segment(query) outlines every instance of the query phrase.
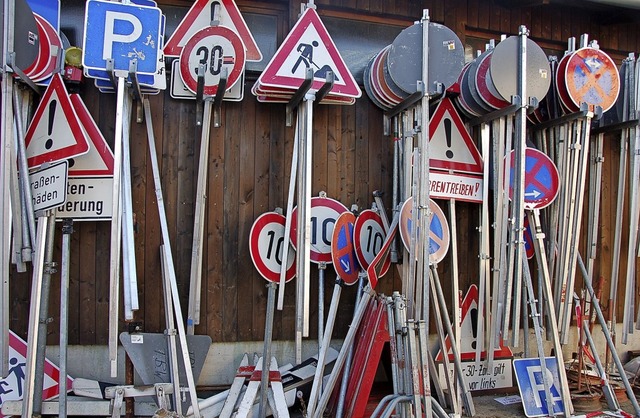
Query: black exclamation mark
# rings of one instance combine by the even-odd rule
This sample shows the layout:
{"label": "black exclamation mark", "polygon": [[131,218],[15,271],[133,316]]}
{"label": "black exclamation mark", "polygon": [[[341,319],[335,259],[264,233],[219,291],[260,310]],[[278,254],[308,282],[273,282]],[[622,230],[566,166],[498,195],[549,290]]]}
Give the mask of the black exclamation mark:
{"label": "black exclamation mark", "polygon": [[444,122],[445,133],[447,146],[449,148],[446,152],[446,156],[450,159],[453,158],[453,153],[451,149],[451,144],[452,140],[451,133],[452,126],[451,125],[451,120],[445,117]]}
{"label": "black exclamation mark", "polygon": [[474,350],[476,347],[477,336],[478,328],[477,330],[478,324],[478,310],[477,308],[474,308],[470,309],[469,313],[471,320],[472,325],[473,343],[472,341],[471,346]]}
{"label": "black exclamation mark", "polygon": [[54,121],[55,113],[57,105],[57,101],[56,100],[52,100],[49,105],[48,131],[48,136],[50,137],[46,140],[45,144],[45,148],[48,150],[52,149],[53,143],[53,138],[51,138],[53,130]]}

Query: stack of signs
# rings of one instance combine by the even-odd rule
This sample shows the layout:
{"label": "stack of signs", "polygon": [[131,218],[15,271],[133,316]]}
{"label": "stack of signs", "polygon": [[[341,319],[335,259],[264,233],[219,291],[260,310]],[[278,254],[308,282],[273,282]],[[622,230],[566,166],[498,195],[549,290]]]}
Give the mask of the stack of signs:
{"label": "stack of signs", "polygon": [[[161,90],[166,89],[165,62],[162,50],[164,43],[165,16],[153,0],[132,0],[130,4],[126,4],[101,0],[88,0],[85,12],[85,30],[82,61],[84,77],[95,78],[95,85],[103,93],[115,93],[111,72],[129,74],[132,62],[136,63],[136,77],[142,93],[149,94],[156,94]],[[132,81],[129,77],[128,82]]]}
{"label": "stack of signs", "polygon": [[[61,56],[63,48],[63,41],[59,34],[60,8],[59,0],[53,1],[31,0],[27,2],[33,13],[22,14],[17,9],[16,22],[16,26],[26,23],[34,23],[34,18],[37,35],[35,32],[30,32],[28,38],[28,43],[32,45],[37,45],[37,55],[33,61],[22,69],[25,75],[34,82],[39,85],[48,85],[52,75],[57,70],[59,59]],[[16,2],[16,8],[20,7],[21,2]],[[17,49],[23,46],[16,45]]]}
{"label": "stack of signs", "polygon": [[422,67],[422,52],[427,49],[429,66],[427,77],[428,93],[433,94],[437,93],[440,84],[444,90],[452,85],[463,66],[464,60],[464,48],[456,33],[447,27],[430,21],[428,28],[428,48],[423,48],[423,27],[421,23],[417,23],[403,30],[395,39],[392,44],[384,48],[371,59],[365,69],[364,76],[364,84],[367,94],[378,107],[387,110],[393,108],[418,90],[417,81],[423,80]]}
{"label": "stack of signs", "polygon": [[44,94],[25,135],[27,162],[30,169],[36,168],[45,163],[53,163],[64,160],[69,160],[67,199],[58,209],[58,218],[72,218],[76,220],[110,220],[114,161],[112,152],[78,94],[69,95],[59,74],[54,74],[48,87]]}
{"label": "stack of signs", "polygon": [[167,42],[163,50],[165,56],[176,58],[172,63],[171,74],[171,97],[178,99],[196,99],[199,68],[203,68],[203,95],[208,96],[215,96],[226,71],[226,86],[223,100],[242,101],[244,93],[244,70],[246,61],[262,61],[262,55],[237,6],[233,0],[197,0],[187,13]]}
{"label": "stack of signs", "polygon": [[313,79],[311,90],[316,91],[323,87],[327,79],[328,72],[332,72],[334,76],[334,83],[330,91],[320,103],[339,104],[355,104],[355,99],[361,96],[361,91],[344,62],[315,9],[307,8],[270,61],[251,90],[260,102],[276,102],[287,103],[305,81],[305,76],[309,67],[313,70]]}

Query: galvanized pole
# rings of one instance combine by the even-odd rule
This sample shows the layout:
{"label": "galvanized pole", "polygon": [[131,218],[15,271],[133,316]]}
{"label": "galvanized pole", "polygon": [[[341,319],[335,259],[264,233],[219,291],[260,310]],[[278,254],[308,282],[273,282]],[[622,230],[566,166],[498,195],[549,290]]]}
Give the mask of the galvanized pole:
{"label": "galvanized pole", "polygon": [[60,371],[59,388],[59,418],[67,418],[67,368],[68,328],[69,306],[69,277],[70,255],[70,242],[73,231],[73,219],[64,219],[62,230],[61,273],[60,308],[59,352],[59,367]]}
{"label": "galvanized pole", "polygon": [[[266,367],[265,359],[269,359],[269,364],[271,361],[273,323],[275,312],[275,304],[277,283],[269,282],[268,286],[268,297],[266,313],[265,331],[263,353],[263,368],[261,376],[261,382],[260,386],[261,392],[259,411],[258,417],[262,418],[266,417],[267,397],[269,382],[269,371]],[[286,270],[286,260],[283,265],[283,269]],[[318,368],[320,365],[320,358],[318,361]]]}

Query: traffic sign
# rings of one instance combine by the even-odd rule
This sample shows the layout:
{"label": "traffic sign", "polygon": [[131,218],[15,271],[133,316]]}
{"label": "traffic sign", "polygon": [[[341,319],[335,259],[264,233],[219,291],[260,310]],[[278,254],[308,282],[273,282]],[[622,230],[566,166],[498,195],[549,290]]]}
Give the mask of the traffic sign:
{"label": "traffic sign", "polygon": [[[3,402],[21,400],[23,397],[23,390],[26,368],[27,343],[10,329],[9,331],[9,367],[7,376],[0,380],[0,407]],[[48,400],[59,395],[60,369],[47,358],[45,358],[42,400]],[[70,392],[71,390],[73,379],[67,375],[67,387]]]}
{"label": "traffic sign", "polygon": [[[183,80],[179,69],[180,63],[180,59],[175,59],[172,64],[172,70],[170,74],[171,78],[170,85],[170,96],[175,99],[186,99],[195,100],[197,95],[187,88]],[[244,96],[244,71],[239,80],[230,88],[226,90],[223,100],[226,101],[242,101]]]}
{"label": "traffic sign", "polygon": [[[555,416],[564,414],[564,409],[559,390],[560,384],[560,380],[558,374],[558,365],[556,357],[545,357],[546,370],[542,370],[541,363],[539,358],[532,358],[514,359],[513,364],[515,374],[526,417]],[[553,404],[553,414],[548,411],[544,386],[544,380],[551,384],[550,388]]]}
{"label": "traffic sign", "polygon": [[614,61],[604,52],[599,49],[591,47],[579,49],[573,53],[567,61],[565,71],[563,75],[568,95],[574,105],[579,106],[584,102],[591,107],[600,106],[603,112],[608,111],[616,102],[620,89],[620,79],[618,69]]}
{"label": "traffic sign", "polygon": [[60,74],[55,74],[43,96],[26,133],[25,138],[27,161],[30,168],[36,167],[46,162],[54,162],[78,156],[88,152],[89,146],[82,129]]}
{"label": "traffic sign", "polygon": [[55,30],[59,32],[60,26],[60,0],[26,0],[33,13],[38,15],[45,19],[49,23],[50,23]]}
{"label": "traffic sign", "polygon": [[246,48],[246,61],[262,61],[262,54],[258,46],[240,12],[234,0],[196,0],[164,46],[164,52],[166,56],[173,57],[177,57],[181,55],[182,48],[193,35],[200,30],[211,26],[211,22],[215,20],[215,16],[218,11],[219,25],[227,27],[238,34]]}
{"label": "traffic sign", "polygon": [[[12,21],[14,40],[13,45],[8,45],[10,52],[15,52],[14,61],[14,65],[24,71],[27,75],[36,63],[41,52],[41,48],[40,44],[42,35],[33,14],[31,9],[25,0],[16,0],[14,4],[13,23]],[[0,28],[3,32],[7,30],[4,24],[10,21],[4,22],[4,15],[0,24]],[[3,52],[4,45],[0,45],[0,53]]]}
{"label": "traffic sign", "polygon": [[471,175],[459,173],[446,173],[442,171],[430,170],[429,175],[430,197],[437,199],[444,199],[449,200],[453,199],[478,203],[482,203],[482,193],[483,179],[475,175]]}
{"label": "traffic sign", "polygon": [[429,165],[431,169],[439,169],[478,174],[483,174],[483,161],[481,155],[458,113],[449,98],[444,98],[439,104],[429,122],[430,145],[429,150]]}
{"label": "traffic sign", "polygon": [[64,203],[66,199],[67,187],[67,174],[68,164],[65,160],[58,163],[39,170],[39,171],[30,173],[29,178],[34,212],[51,209]]}
{"label": "traffic sign", "polygon": [[89,150],[86,154],[70,159],[69,176],[77,177],[86,176],[113,176],[114,164],[114,156],[112,151],[81,98],[79,94],[71,94],[69,97],[74,107],[83,132],[86,137],[91,143]]}
{"label": "traffic sign", "polygon": [[258,85],[295,89],[299,87],[305,79],[306,69],[311,67],[314,72],[314,80],[310,89],[319,90],[326,82],[326,76],[329,71],[333,72],[335,81],[330,93],[336,95],[356,98],[361,96],[361,91],[339,53],[334,43],[314,8],[307,8],[292,29],[269,62],[257,81]]}
{"label": "traffic sign", "polygon": [[379,280],[388,270],[388,267],[385,271],[385,265],[387,262],[392,242],[394,241],[398,228],[398,220],[396,217],[390,226],[381,248],[366,270],[369,283],[372,289],[375,289]]}
{"label": "traffic sign", "polygon": [[38,68],[30,73],[29,77],[39,85],[48,85],[50,78],[56,69],[59,58],[62,52],[62,41],[58,33],[50,23],[35,13],[34,15],[42,34],[40,46],[43,52],[42,57],[42,61],[38,63]]}
{"label": "traffic sign", "polygon": [[524,242],[524,246],[527,258],[528,259],[532,259],[535,254],[535,248],[533,242],[533,238],[529,221],[529,219],[526,215],[524,218],[524,225],[523,223],[524,229],[523,234]]}
{"label": "traffic sign", "polygon": [[198,84],[198,71],[199,65],[204,65],[204,95],[211,96],[216,95],[223,68],[227,68],[227,87],[232,87],[240,78],[244,70],[245,60],[245,50],[241,39],[231,30],[222,26],[210,26],[195,33],[187,42],[182,50],[180,57],[180,73],[185,86],[195,94]]}
{"label": "traffic sign", "polygon": [[[311,200],[311,214],[310,261],[317,263],[331,263],[331,240],[334,226],[339,215],[349,210],[344,205],[337,200],[325,197],[313,197]],[[297,205],[292,212],[290,239],[294,247],[297,247]]]}
{"label": "traffic sign", "polygon": [[[275,283],[279,283],[282,266],[282,257],[285,240],[284,238],[285,218],[284,216],[275,212],[268,212],[259,216],[252,226],[250,233],[250,254],[255,267],[262,276],[267,280]],[[294,250],[290,248],[288,254],[286,266],[286,282],[290,281],[295,275],[295,254]]]}
{"label": "traffic sign", "polygon": [[[356,255],[361,266],[366,270],[382,247],[386,234],[381,216],[374,210],[368,209],[361,212],[355,221],[353,237]],[[390,265],[390,259],[387,259],[380,274],[384,276]]]}
{"label": "traffic sign", "polygon": [[354,251],[353,232],[356,219],[355,215],[351,212],[347,211],[339,215],[334,226],[331,243],[331,253],[333,265],[338,275],[346,284],[351,285],[358,281],[359,265]]}
{"label": "traffic sign", "polygon": [[74,177],[68,176],[66,200],[63,204],[57,206],[57,220],[61,220],[66,218],[78,221],[110,221],[112,218],[112,205],[113,177]]}
{"label": "traffic sign", "polygon": [[[437,263],[441,261],[448,251],[450,240],[450,236],[448,224],[442,209],[430,198],[429,208],[431,212],[429,249],[430,259],[430,263]],[[401,238],[406,248],[410,251],[411,235],[411,230],[413,222],[412,208],[413,204],[413,196],[406,200],[401,209],[400,216],[400,232]],[[420,238],[418,230],[418,240]]]}
{"label": "traffic sign", "polygon": [[[526,209],[541,209],[551,204],[556,197],[559,190],[559,176],[557,168],[551,159],[544,153],[533,148],[527,147],[525,151],[525,169],[524,178],[525,182],[524,203]],[[510,164],[504,167],[509,167],[510,183],[509,195],[511,199],[513,195],[515,156],[515,152],[511,151],[504,159],[509,158]]]}
{"label": "traffic sign", "polygon": [[[513,387],[513,370],[511,360],[513,356],[511,349],[503,345],[502,338],[498,347],[494,351],[494,362],[492,368],[488,368],[486,363],[487,353],[483,349],[480,359],[476,362],[476,346],[478,342],[478,326],[481,313],[478,309],[478,287],[472,283],[464,297],[460,307],[460,333],[459,337],[461,365],[465,378],[465,382],[470,391],[489,390]],[[445,351],[441,346],[434,360],[440,363],[440,380],[444,382],[444,366],[443,362],[444,352],[448,354],[449,360],[455,360],[451,348],[451,340],[448,334],[445,339]]]}
{"label": "traffic sign", "polygon": [[[465,295],[460,306],[460,356],[461,360],[471,360],[475,359],[476,353],[476,346],[478,338],[478,331],[479,315],[484,314],[478,311],[478,305],[479,297],[477,285],[472,284]],[[513,353],[511,349],[503,345],[502,339],[500,339],[499,347],[494,350],[494,359],[502,359],[513,358]],[[450,360],[454,359],[451,349],[451,341],[448,334],[445,339],[445,352],[447,352]],[[443,351],[441,347],[435,358],[436,361],[443,361]],[[484,349],[481,353],[481,360],[486,359],[486,352]]]}
{"label": "traffic sign", "polygon": [[153,75],[160,69],[159,60],[162,44],[161,37],[162,13],[159,8],[99,0],[88,0],[86,7],[82,63],[85,68],[101,70],[108,70],[107,60],[113,59],[113,70],[129,71],[130,61],[137,60],[137,73]]}

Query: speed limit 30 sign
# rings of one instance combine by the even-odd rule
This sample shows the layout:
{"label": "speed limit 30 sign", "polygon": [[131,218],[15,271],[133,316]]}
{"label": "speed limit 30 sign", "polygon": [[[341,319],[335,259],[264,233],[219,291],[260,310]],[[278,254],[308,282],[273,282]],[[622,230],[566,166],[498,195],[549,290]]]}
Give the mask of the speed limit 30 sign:
{"label": "speed limit 30 sign", "polygon": [[180,73],[185,86],[195,94],[197,90],[199,66],[204,66],[204,87],[203,94],[211,96],[216,94],[221,77],[223,68],[227,68],[227,89],[231,88],[240,78],[244,70],[245,64],[245,48],[239,36],[230,29],[223,26],[211,26],[196,32],[187,42],[182,50],[180,57]]}
{"label": "speed limit 30 sign", "polygon": [[[250,252],[253,263],[260,274],[267,280],[275,283],[279,283],[283,261],[282,259],[283,249],[285,242],[284,236],[285,222],[285,217],[275,212],[269,212],[261,215],[257,218],[252,227],[250,233]],[[288,254],[286,266],[286,282],[290,281],[295,275],[295,252],[290,248]]]}

